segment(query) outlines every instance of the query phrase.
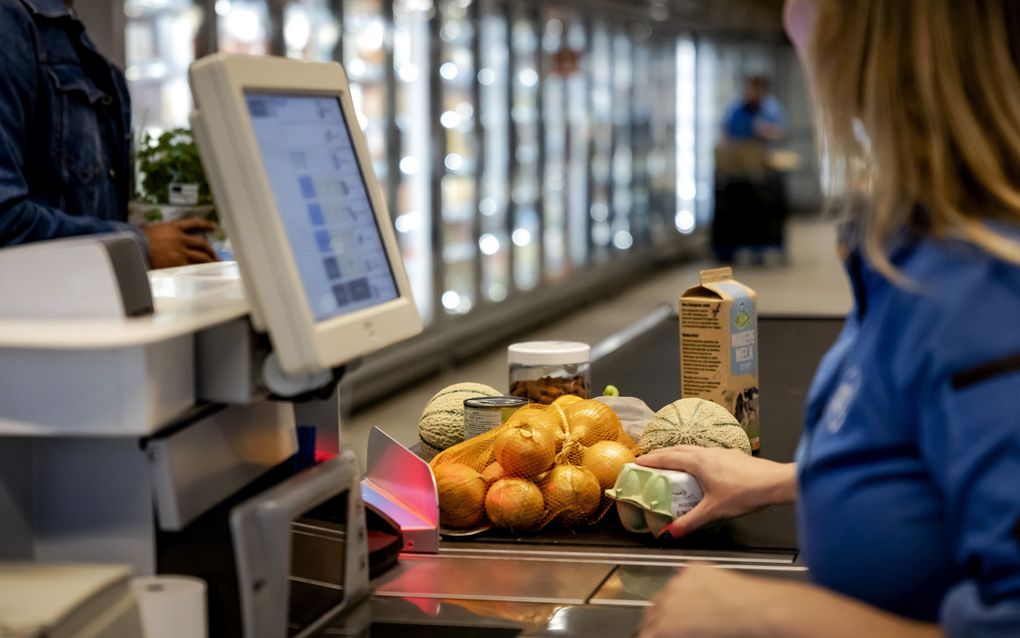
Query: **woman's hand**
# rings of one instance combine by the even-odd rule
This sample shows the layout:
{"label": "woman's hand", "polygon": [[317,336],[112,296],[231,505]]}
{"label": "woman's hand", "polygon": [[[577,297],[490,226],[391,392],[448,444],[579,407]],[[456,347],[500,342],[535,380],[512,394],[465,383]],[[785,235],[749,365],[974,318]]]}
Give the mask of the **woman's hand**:
{"label": "woman's hand", "polygon": [[750,456],[736,450],[690,446],[678,446],[652,452],[635,459],[639,465],[687,472],[696,478],[704,491],[704,499],[689,512],[673,521],[664,532],[675,538],[685,535],[713,521],[738,516],[773,504],[793,502],[796,498],[796,470],[794,464],[782,464]]}
{"label": "woman's hand", "polygon": [[681,569],[653,599],[653,606],[646,612],[638,638],[748,638],[772,635],[764,622],[764,615],[775,594],[774,581],[764,581],[738,574],[734,570],[702,566],[688,566]]}
{"label": "woman's hand", "polygon": [[703,566],[687,566],[654,597],[653,606],[646,612],[638,638],[745,638],[749,637],[814,638],[939,638],[944,636],[938,626],[897,617],[859,602],[806,583],[786,582],[743,575],[737,570]]}
{"label": "woman's hand", "polygon": [[150,267],[155,269],[218,261],[217,256],[202,234],[216,230],[216,225],[204,219],[192,217],[163,223],[148,224],[142,227],[148,243]]}

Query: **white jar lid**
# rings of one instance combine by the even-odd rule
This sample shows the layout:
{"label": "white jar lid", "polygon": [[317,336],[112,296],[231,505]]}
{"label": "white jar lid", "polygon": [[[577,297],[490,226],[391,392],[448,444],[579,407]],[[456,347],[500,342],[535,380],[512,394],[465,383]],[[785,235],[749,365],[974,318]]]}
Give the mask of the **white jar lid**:
{"label": "white jar lid", "polygon": [[508,348],[508,363],[513,364],[538,365],[555,365],[588,363],[590,358],[590,347],[587,343],[564,341],[533,341],[512,344]]}

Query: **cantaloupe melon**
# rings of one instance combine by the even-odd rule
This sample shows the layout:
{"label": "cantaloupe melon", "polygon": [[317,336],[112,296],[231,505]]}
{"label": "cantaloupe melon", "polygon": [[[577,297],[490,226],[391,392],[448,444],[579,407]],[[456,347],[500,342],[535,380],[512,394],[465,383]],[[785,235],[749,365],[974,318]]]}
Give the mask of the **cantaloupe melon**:
{"label": "cantaloupe melon", "polygon": [[716,403],[698,398],[687,398],[675,402],[662,408],[648,424],[638,444],[639,452],[643,454],[658,449],[679,445],[691,445],[703,447],[717,447],[738,449],[750,455],[751,449],[747,434],[733,415]]}
{"label": "cantaloupe melon", "polygon": [[441,451],[464,440],[464,411],[463,402],[467,399],[482,397],[493,397],[502,396],[502,392],[483,384],[466,382],[450,385],[436,393],[428,402],[419,420],[419,433],[423,455],[426,459],[430,459]]}

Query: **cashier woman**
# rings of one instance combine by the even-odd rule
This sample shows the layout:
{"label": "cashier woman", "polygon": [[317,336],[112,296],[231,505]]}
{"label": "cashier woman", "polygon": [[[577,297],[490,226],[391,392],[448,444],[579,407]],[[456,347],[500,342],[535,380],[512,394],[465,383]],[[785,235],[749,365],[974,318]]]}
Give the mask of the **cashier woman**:
{"label": "cashier woman", "polygon": [[786,25],[808,71],[826,145],[848,199],[864,196],[868,203],[846,235],[846,263],[856,302],[839,339],[820,365],[810,395],[805,428],[795,465],[783,465],[729,451],[676,448],[641,457],[642,464],[688,471],[702,482],[707,495],[699,506],[673,523],[671,533],[678,537],[713,520],[738,515],[772,503],[797,501],[800,545],[814,586],[748,578],[730,569],[686,568],[661,592],[644,620],[641,637],[804,636],[1003,638],[1020,636],[1020,3],[1015,0],[787,0]]}
{"label": "cashier woman", "polygon": [[194,218],[139,227],[126,223],[132,173],[130,143],[132,134],[129,96],[123,74],[97,51],[73,11],[71,0],[0,0],[0,31],[4,42],[0,49],[0,247],[71,236],[126,231],[135,236],[154,269],[216,260],[213,250],[200,234],[214,228],[210,222]]}

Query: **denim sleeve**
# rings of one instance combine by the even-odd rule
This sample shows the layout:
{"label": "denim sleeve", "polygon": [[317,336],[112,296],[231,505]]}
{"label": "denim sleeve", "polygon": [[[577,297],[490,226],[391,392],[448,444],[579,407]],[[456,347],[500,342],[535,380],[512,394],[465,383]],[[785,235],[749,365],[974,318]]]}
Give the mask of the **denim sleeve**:
{"label": "denim sleeve", "polygon": [[38,77],[33,24],[24,7],[15,0],[0,0],[0,33],[13,34],[0,49],[0,247],[36,241],[80,235],[124,231],[132,233],[147,254],[147,247],[143,235],[138,227],[130,224],[101,220],[85,215],[75,215],[50,207],[39,205],[31,200],[24,169],[28,145],[32,143],[29,133],[34,111]]}
{"label": "denim sleeve", "polygon": [[[943,599],[940,610],[941,625],[949,638],[1006,638],[1020,635],[1020,447],[1020,415],[1016,404],[1020,394],[1020,369],[1007,366],[992,376],[963,386],[959,376],[949,379],[924,402],[922,407],[920,448],[934,478],[945,498],[948,529],[954,548],[954,559],[962,579],[949,590]],[[991,362],[993,370],[996,361],[1011,361],[1008,354]]]}

